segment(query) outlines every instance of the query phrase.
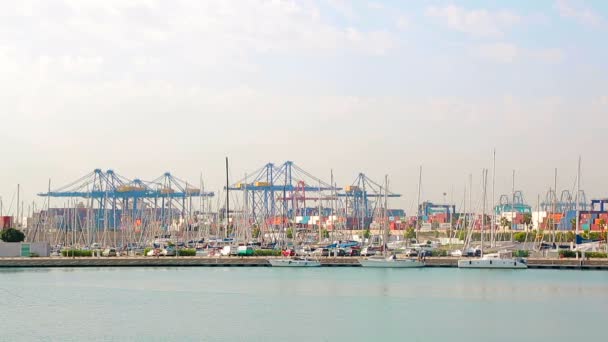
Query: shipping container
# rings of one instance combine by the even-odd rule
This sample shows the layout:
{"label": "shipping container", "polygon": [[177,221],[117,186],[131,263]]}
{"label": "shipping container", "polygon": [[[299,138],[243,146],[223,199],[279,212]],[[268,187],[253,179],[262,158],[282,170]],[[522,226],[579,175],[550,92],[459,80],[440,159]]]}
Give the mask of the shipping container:
{"label": "shipping container", "polygon": [[254,183],[254,185],[257,187],[265,187],[270,186],[270,183],[268,182],[259,181]]}
{"label": "shipping container", "polygon": [[345,186],[344,189],[347,192],[355,192],[359,191],[359,187],[357,186],[347,185],[349,186]]}

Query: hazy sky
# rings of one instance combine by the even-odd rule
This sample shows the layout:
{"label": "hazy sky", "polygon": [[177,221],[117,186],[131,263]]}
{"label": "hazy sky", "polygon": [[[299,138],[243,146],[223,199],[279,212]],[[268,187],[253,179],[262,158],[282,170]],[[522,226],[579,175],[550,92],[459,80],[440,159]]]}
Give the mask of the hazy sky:
{"label": "hazy sky", "polygon": [[273,161],[278,164],[290,159],[317,176],[328,179],[332,167],[338,184],[349,184],[360,171],[379,181],[388,172],[393,190],[405,196],[392,204],[411,211],[416,200],[418,167],[423,164],[423,198],[441,202],[443,192],[460,200],[468,173],[473,173],[477,190],[482,167],[491,167],[492,149],[497,148],[497,195],[510,191],[512,170],[517,169],[517,184],[531,204],[553,184],[553,168],[559,168],[559,187],[573,189],[578,154],[583,158],[582,184],[589,197],[607,196],[608,68],[608,1],[185,1],[111,0],[17,1],[1,0],[0,7],[0,147],[1,154],[0,193],[7,208],[20,182],[27,202],[46,189],[49,177],[55,185],[64,185],[97,168],[112,169],[129,178],[153,179],[168,170],[195,183],[202,171],[208,185],[218,190],[223,182],[223,156],[230,157],[233,179]]}

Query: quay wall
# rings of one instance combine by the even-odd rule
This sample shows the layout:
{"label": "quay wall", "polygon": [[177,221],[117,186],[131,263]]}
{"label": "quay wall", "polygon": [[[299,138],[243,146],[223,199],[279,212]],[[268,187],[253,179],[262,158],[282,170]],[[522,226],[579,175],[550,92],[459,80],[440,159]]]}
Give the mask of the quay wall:
{"label": "quay wall", "polygon": [[[80,258],[60,257],[9,258],[8,258],[0,258],[0,268],[7,267],[265,267],[269,266],[268,257],[84,257]],[[571,259],[528,259],[528,266],[532,269],[589,269],[608,270],[608,259],[593,259],[589,260]],[[356,267],[360,266],[358,257],[325,257],[320,259],[322,266],[329,267]],[[442,258],[426,258],[426,267],[457,267],[458,258],[446,257]]]}

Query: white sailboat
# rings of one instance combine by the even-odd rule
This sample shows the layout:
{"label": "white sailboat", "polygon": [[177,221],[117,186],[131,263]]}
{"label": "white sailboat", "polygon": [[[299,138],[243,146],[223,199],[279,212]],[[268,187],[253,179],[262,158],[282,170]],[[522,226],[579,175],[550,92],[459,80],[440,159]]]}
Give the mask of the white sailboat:
{"label": "white sailboat", "polygon": [[387,256],[388,236],[388,213],[387,208],[388,180],[388,176],[385,176],[384,216],[383,233],[383,255],[379,256],[372,256],[359,261],[362,267],[379,268],[417,268],[425,266],[424,262],[413,258],[399,259],[395,255]]}
{"label": "white sailboat", "polygon": [[268,260],[272,267],[317,267],[321,266],[321,262],[315,259],[301,258],[296,257],[294,258],[286,258],[268,259]]}
{"label": "white sailboat", "polygon": [[483,207],[482,218],[481,241],[481,258],[476,258],[462,259],[458,260],[458,268],[494,269],[527,269],[527,264],[525,259],[521,258],[513,258],[511,252],[503,251],[505,252],[493,253],[484,255],[483,250],[483,231],[485,227],[486,199],[487,175],[487,170],[484,169],[483,174]]}

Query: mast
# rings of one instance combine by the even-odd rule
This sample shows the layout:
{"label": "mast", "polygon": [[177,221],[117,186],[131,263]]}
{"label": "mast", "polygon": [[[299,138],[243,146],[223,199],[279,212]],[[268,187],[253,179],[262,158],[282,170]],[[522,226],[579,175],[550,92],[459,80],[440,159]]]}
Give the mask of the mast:
{"label": "mast", "polygon": [[513,170],[512,173],[512,193],[511,212],[511,228],[512,234],[513,234],[515,219],[515,214],[516,216],[514,204],[515,204],[515,170]]}
{"label": "mast", "polygon": [[491,197],[492,195],[491,207],[492,211],[491,220],[491,238],[490,247],[494,247],[496,245],[495,232],[496,221],[495,212],[494,207],[495,209],[495,182],[496,160],[496,151],[495,148],[493,152],[492,181],[492,192]]}
{"label": "mast", "polygon": [[482,221],[480,239],[481,237],[481,245],[480,243],[481,249],[481,255],[483,258],[483,252],[484,236],[486,212],[487,186],[487,169],[483,169],[482,173],[483,181],[483,196],[482,217]]}
{"label": "mast", "polygon": [[319,187],[318,210],[318,227],[319,241],[322,241],[322,236],[321,217],[322,206],[321,203],[321,194],[322,196],[321,189],[321,181],[319,178],[318,183]]}
{"label": "mast", "polygon": [[384,246],[383,247],[383,253],[386,257],[387,254],[388,244],[388,208],[387,204],[388,200],[388,175],[385,175],[384,204],[384,211],[383,242]]}
{"label": "mast", "polygon": [[581,166],[581,157],[579,156],[578,160],[577,181],[577,187],[575,199],[576,199],[575,207],[576,213],[575,237],[575,245],[576,243],[576,238],[578,237],[579,233],[580,217],[579,219],[580,214],[579,197],[580,188]]}
{"label": "mast", "polygon": [[557,210],[557,174],[558,170],[559,169],[555,168],[554,175],[554,197],[552,215],[553,215],[551,220],[550,220],[552,227],[550,228],[552,232],[552,242],[555,242],[555,231],[557,228],[557,226],[555,222],[555,214]]}
{"label": "mast", "polygon": [[17,227],[15,228],[19,228],[20,224],[20,215],[19,211],[20,209],[19,205],[20,201],[20,184],[17,184],[17,199],[16,216],[16,221],[15,223]]}
{"label": "mast", "polygon": [[226,239],[228,237],[229,217],[229,186],[228,165],[228,159],[226,156],[225,160],[226,184],[226,218],[225,235]]}
{"label": "mast", "polygon": [[419,172],[418,190],[417,203],[417,215],[416,224],[417,226],[415,231],[416,233],[416,241],[418,244],[418,232],[421,226],[420,220],[421,218],[421,210],[420,206],[421,192],[422,169],[422,165],[420,165]]}

